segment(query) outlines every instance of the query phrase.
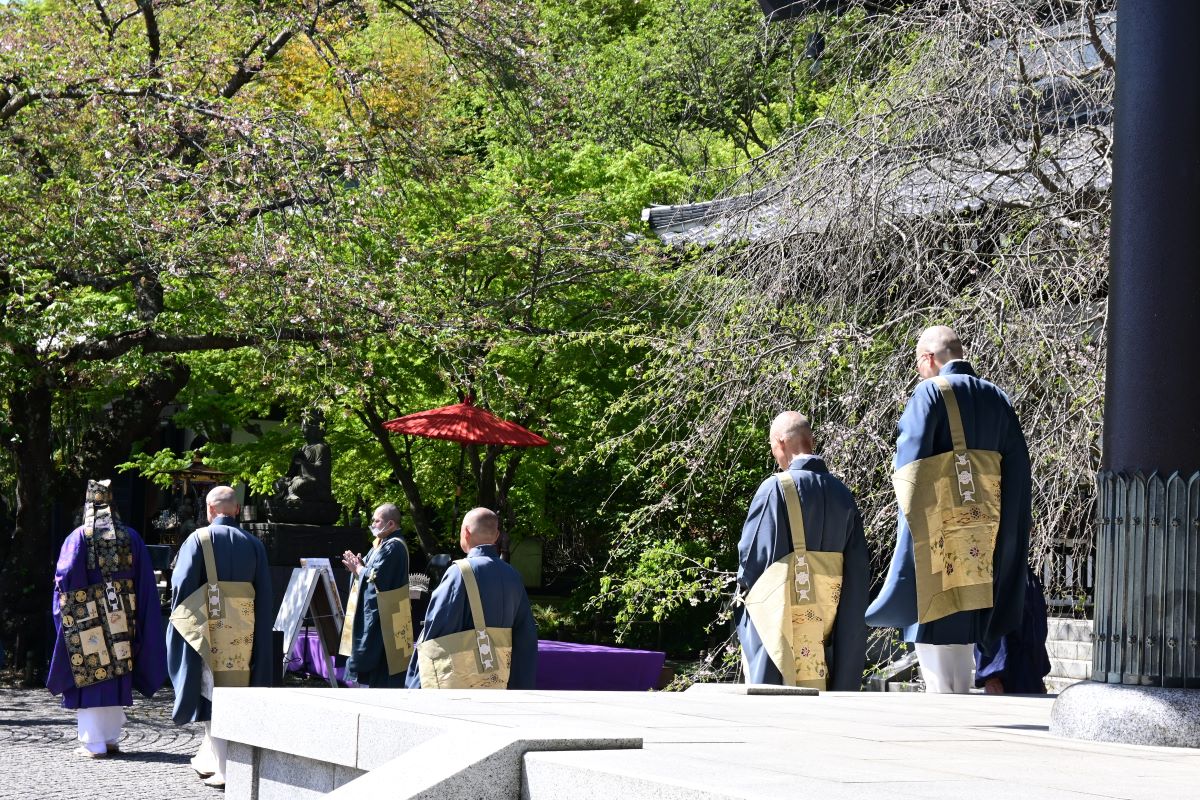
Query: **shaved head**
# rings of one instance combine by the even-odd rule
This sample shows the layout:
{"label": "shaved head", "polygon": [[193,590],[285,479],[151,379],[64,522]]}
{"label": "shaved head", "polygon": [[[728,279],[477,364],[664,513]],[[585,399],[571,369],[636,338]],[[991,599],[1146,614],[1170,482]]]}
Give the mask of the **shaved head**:
{"label": "shaved head", "polygon": [[499,518],[495,512],[487,508],[478,507],[468,512],[464,517],[461,528],[460,545],[465,552],[476,546],[495,543],[499,537]]}
{"label": "shaved head", "polygon": [[963,357],[963,348],[958,336],[952,328],[943,325],[927,328],[921,335],[917,344],[917,355],[932,354],[940,366],[948,362]]}
{"label": "shaved head", "polygon": [[217,486],[206,495],[206,502],[210,512],[215,512],[214,516],[221,515],[236,516],[239,509],[235,491],[230,486]]}
{"label": "shaved head", "polygon": [[399,508],[394,503],[384,503],[377,507],[374,513],[380,517],[384,521],[389,521],[399,526],[401,515]]}
{"label": "shaved head", "polygon": [[770,425],[769,442],[774,459],[781,469],[787,469],[792,460],[798,456],[811,454],[814,447],[814,438],[809,420],[797,411],[786,411],[779,414]]}
{"label": "shaved head", "polygon": [[777,416],[771,424],[770,431],[772,438],[779,438],[785,441],[793,441],[801,439],[812,440],[812,433],[811,424],[807,418],[798,412],[794,411],[784,411]]}

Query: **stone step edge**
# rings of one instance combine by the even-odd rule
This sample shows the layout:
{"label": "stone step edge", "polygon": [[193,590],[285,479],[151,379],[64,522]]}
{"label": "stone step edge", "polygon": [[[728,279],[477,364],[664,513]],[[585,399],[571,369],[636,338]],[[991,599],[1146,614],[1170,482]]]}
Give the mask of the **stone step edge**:
{"label": "stone step edge", "polygon": [[1088,642],[1093,641],[1093,624],[1091,620],[1083,620],[1049,617],[1047,620],[1048,640]]}
{"label": "stone step edge", "polygon": [[1092,674],[1092,660],[1072,659],[1063,659],[1051,658],[1051,677],[1062,677],[1076,679],[1083,679],[1090,678]]}
{"label": "stone step edge", "polygon": [[1091,642],[1085,642],[1061,640],[1047,640],[1045,647],[1048,656],[1052,658],[1069,659],[1091,660],[1093,649]]}
{"label": "stone step edge", "polygon": [[525,753],[553,751],[642,749],[642,737],[606,737],[563,731],[558,733],[548,732],[542,737],[517,737],[502,733],[487,735],[462,736],[460,732],[451,732],[415,746],[396,758],[324,795],[337,800],[367,797],[386,797],[398,800],[423,800],[427,798],[476,797],[517,797],[520,791]]}

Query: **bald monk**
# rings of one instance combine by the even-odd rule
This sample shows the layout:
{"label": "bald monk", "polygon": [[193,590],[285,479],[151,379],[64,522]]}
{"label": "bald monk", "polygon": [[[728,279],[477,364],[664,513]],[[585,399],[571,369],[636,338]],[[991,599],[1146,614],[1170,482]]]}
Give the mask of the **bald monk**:
{"label": "bald monk", "polygon": [[[745,601],[736,607],[736,623],[748,683],[799,685],[839,691],[857,691],[861,686],[865,654],[866,630],[863,617],[868,597],[870,560],[860,514],[850,490],[829,472],[824,460],[814,453],[814,438],[809,421],[796,411],[784,411],[772,422],[769,434],[771,452],[781,472],[764,480],[753,498],[739,543],[738,595]],[[788,557],[795,561],[781,588],[765,585],[771,581],[770,569],[783,577]]]}
{"label": "bald monk", "polygon": [[[190,764],[208,786],[225,786],[226,741],[211,736],[212,692],[214,686],[271,686],[274,659],[282,656],[271,653],[272,609],[272,591],[266,549],[260,540],[235,526],[240,507],[232,487],[216,486],[206,496],[208,526],[194,531],[180,547],[172,575],[172,619],[167,635],[167,661],[175,696],[173,718],[176,723],[203,722],[205,733],[198,752]],[[207,593],[215,581],[220,583],[214,596],[216,616],[208,616],[218,631],[210,629],[208,646],[198,648],[194,630],[178,617],[203,586]],[[240,630],[235,637],[223,636],[219,630]],[[238,596],[236,586],[225,586],[226,582],[248,588]],[[216,575],[211,574],[206,563],[211,558]]]}
{"label": "bald monk", "polygon": [[[431,665],[427,662],[423,669],[420,656],[422,645],[445,636],[484,627],[511,631],[511,659],[506,682],[490,685],[490,688],[535,689],[537,658],[537,629],[521,576],[512,566],[501,560],[496,544],[500,534],[498,517],[492,510],[480,507],[466,513],[460,528],[460,547],[467,556],[446,571],[440,583],[431,596],[419,642],[411,657],[406,678],[407,689],[433,688],[436,681],[429,673]],[[463,569],[469,568],[485,618],[483,625],[476,626]],[[489,660],[494,651],[489,647],[480,652],[487,672],[495,672],[495,665]]]}
{"label": "bald monk", "polygon": [[[915,349],[916,369],[922,380],[906,406],[899,423],[893,478],[900,506],[896,545],[885,583],[866,614],[869,626],[902,628],[904,641],[914,643],[928,692],[969,692],[976,643],[984,653],[994,653],[1003,637],[1019,628],[1022,617],[1031,515],[1031,471],[1026,441],[1009,397],[994,384],[979,377],[963,357],[963,346],[953,329],[937,325],[922,332]],[[951,463],[948,473],[936,465]]]}

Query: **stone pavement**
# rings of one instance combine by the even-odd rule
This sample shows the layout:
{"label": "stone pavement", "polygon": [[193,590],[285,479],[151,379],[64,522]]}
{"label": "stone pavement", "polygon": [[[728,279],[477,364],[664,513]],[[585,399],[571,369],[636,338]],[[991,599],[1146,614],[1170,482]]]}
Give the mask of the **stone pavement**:
{"label": "stone pavement", "polygon": [[337,798],[572,800],[943,800],[980,797],[1002,800],[1169,800],[1200,797],[1200,749],[1139,746],[1058,738],[1049,732],[1054,696],[933,695],[917,693],[758,694],[754,686],[700,685],[681,693],[359,689],[216,689],[216,732],[230,741],[228,800],[314,800],[332,790]]}
{"label": "stone pavement", "polygon": [[75,712],[64,709],[47,691],[0,688],[0,776],[0,800],[89,800],[106,797],[127,800],[211,800],[222,795],[221,791],[204,786],[187,763],[204,736],[201,724],[177,726],[170,719],[173,696],[168,686],[149,701],[135,693],[135,705],[126,711],[128,719],[120,744],[123,753],[105,759],[89,760],[72,753],[77,746]]}

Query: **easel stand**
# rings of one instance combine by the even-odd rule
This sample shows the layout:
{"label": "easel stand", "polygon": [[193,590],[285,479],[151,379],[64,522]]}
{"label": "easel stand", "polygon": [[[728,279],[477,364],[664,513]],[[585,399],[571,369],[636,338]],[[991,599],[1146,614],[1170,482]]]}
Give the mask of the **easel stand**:
{"label": "easel stand", "polygon": [[332,688],[338,686],[334,662],[344,618],[344,614],[334,579],[329,559],[301,559],[302,566],[293,570],[281,606],[274,623],[274,629],[283,632],[283,651],[281,655],[285,668],[306,615],[311,617],[317,632],[327,669],[327,677]]}

